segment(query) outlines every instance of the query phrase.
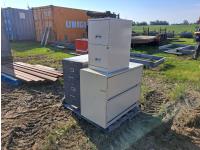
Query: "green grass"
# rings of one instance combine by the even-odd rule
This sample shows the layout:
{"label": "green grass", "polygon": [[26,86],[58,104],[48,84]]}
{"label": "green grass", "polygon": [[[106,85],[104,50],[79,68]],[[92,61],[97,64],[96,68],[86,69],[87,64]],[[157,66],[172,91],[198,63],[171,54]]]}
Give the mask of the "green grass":
{"label": "green grass", "polygon": [[14,56],[17,57],[25,57],[39,55],[48,55],[48,57],[61,58],[70,57],[70,55],[61,50],[51,47],[41,47],[39,43],[31,42],[21,42],[19,43],[15,42],[11,44],[12,49],[13,53]]}
{"label": "green grass", "polygon": [[157,25],[141,26],[133,26],[133,31],[140,33],[143,33],[143,27],[147,28],[148,26],[150,29],[150,31],[159,31],[161,27],[163,29],[166,28],[168,32],[169,31],[174,31],[176,35],[177,34],[178,34],[185,31],[190,32],[194,32],[196,27],[197,26],[199,25],[191,24],[193,25],[168,25],[170,26],[164,25]]}
{"label": "green grass", "polygon": [[[193,60],[190,56],[182,57],[184,56],[179,56],[168,54],[158,51],[158,47],[154,46],[140,46],[135,48],[131,51],[139,53],[145,53],[160,56],[162,56],[166,58],[165,63],[159,66],[156,71],[154,70],[146,70],[146,73],[150,75],[162,77],[173,80],[182,81],[200,82],[200,64],[199,60]],[[31,42],[15,42],[11,44],[14,58],[21,58],[27,60],[28,63],[37,64],[41,64],[53,67],[57,67],[56,68],[61,66],[61,59],[69,57],[74,56],[68,53],[70,51],[65,51],[57,49],[50,47],[41,47],[39,43]],[[166,44],[169,43],[174,43],[187,44],[194,45],[196,44],[194,40],[192,39],[178,38],[176,39],[172,39],[166,42]]]}
{"label": "green grass", "polygon": [[52,67],[59,68],[61,65],[61,60],[64,58],[72,57],[74,55],[69,54],[70,51],[62,50],[51,47],[50,46],[46,47],[40,47],[42,46],[38,43],[32,42],[13,42],[12,44],[11,42],[12,51],[14,58],[19,58],[29,63],[34,64],[41,64],[46,65]]}
{"label": "green grass", "polygon": [[[155,69],[151,70],[145,70],[145,73],[149,75],[161,78],[164,78],[168,80],[180,82],[193,82],[200,83],[200,61],[198,60],[193,60],[191,56],[178,56],[164,53],[159,51],[157,46],[138,46],[131,51],[133,52],[140,53],[144,53],[153,55],[162,56],[166,58],[164,63],[159,66]],[[29,42],[15,42],[11,44],[14,58],[19,58],[29,63],[34,64],[41,64],[57,68],[60,68],[62,64],[61,65],[61,60],[64,58],[74,56],[68,53],[70,52],[56,49],[51,47],[41,47],[39,43]],[[179,38],[175,39],[171,39],[164,44],[172,43],[176,43],[194,45],[196,44],[194,40],[192,39]]]}
{"label": "green grass", "polygon": [[170,91],[169,95],[172,100],[179,100],[184,99],[184,98],[186,94],[186,84],[180,83],[178,85],[177,83],[172,91],[171,89],[171,93]]}
{"label": "green grass", "polygon": [[[146,72],[150,75],[162,77],[165,77],[166,79],[175,80],[179,82],[181,81],[196,82],[200,82],[200,61],[198,60],[194,60],[193,61],[192,56],[178,56],[171,54],[166,54],[158,50],[158,47],[154,46],[140,46],[133,49],[132,52],[143,53],[150,54],[154,55],[161,56],[165,57],[165,61],[162,65],[158,66],[156,70],[146,70]],[[194,40],[193,39],[189,39],[182,38],[178,39],[182,42],[178,42],[171,40],[166,43],[174,43],[185,44],[194,45],[196,44]]]}

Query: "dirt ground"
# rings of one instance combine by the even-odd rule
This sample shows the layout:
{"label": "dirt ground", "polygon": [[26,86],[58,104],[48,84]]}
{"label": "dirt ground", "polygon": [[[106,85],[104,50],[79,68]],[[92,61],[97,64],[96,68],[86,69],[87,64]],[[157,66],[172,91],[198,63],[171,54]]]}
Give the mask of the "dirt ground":
{"label": "dirt ground", "polygon": [[70,114],[61,107],[61,100],[63,96],[63,90],[61,85],[57,83],[53,84],[47,83],[42,85],[31,85],[33,86],[24,85],[18,88],[13,88],[3,84],[2,87],[2,102],[1,100],[2,108],[2,145],[4,149],[30,149],[34,147],[37,142],[44,138],[52,129],[67,121]]}
{"label": "dirt ground", "polygon": [[[118,129],[108,134],[103,133],[98,129],[85,121],[76,117],[70,112],[62,107],[61,102],[63,95],[63,88],[60,82],[53,83],[44,83],[40,85],[23,85],[17,88],[15,88],[2,84],[2,95],[1,106],[2,110],[1,114],[2,118],[2,149],[84,149],[122,149],[163,150],[170,150],[174,149],[183,150],[196,150],[200,149],[200,91],[191,90],[187,91],[185,98],[177,102],[171,102],[168,96],[165,94],[173,90],[173,83],[169,84],[157,79],[145,77],[143,83],[147,86],[152,88],[144,94],[144,101],[142,104],[142,108],[143,112],[133,120],[124,124]],[[149,133],[146,129],[152,124],[152,129]],[[63,129],[63,125],[65,128],[63,132],[57,132],[59,128]],[[139,131],[140,122],[142,122],[143,127]],[[161,113],[161,117],[155,117],[155,115]]]}

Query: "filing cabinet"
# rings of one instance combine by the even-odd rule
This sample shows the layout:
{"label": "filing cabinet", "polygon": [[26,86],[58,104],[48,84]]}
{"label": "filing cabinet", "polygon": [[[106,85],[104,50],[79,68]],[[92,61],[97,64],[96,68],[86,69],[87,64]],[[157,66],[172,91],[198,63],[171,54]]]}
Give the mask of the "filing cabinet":
{"label": "filing cabinet", "polygon": [[111,73],[124,68],[128,68],[130,56],[131,37],[132,29],[132,23],[130,20],[126,20],[113,18],[102,18],[100,19],[89,19],[88,22],[88,39],[89,61],[89,68],[94,69],[98,71],[101,71]]}

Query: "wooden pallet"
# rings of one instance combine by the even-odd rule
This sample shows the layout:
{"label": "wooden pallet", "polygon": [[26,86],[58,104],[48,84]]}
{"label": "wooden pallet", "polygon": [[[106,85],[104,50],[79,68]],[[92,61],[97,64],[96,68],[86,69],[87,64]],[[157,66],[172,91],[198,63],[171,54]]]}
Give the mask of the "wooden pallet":
{"label": "wooden pallet", "polygon": [[48,67],[40,65],[31,65],[26,63],[18,62],[13,62],[15,63],[4,65],[2,65],[2,73],[10,76],[21,80],[27,82],[33,82],[50,81],[55,81],[60,77],[64,75],[61,72],[57,71],[53,68]]}
{"label": "wooden pallet", "polygon": [[74,106],[66,103],[63,100],[63,106],[64,108],[69,110],[71,111],[80,118],[81,118],[87,121],[104,132],[107,133],[111,132],[112,131],[113,131],[118,128],[125,122],[129,120],[131,120],[137,115],[141,112],[141,110],[138,103],[134,103],[136,104],[132,105],[132,109],[122,116],[117,120],[109,126],[107,128],[103,128],[98,125],[95,123],[91,121],[85,117],[81,115],[80,108]]}

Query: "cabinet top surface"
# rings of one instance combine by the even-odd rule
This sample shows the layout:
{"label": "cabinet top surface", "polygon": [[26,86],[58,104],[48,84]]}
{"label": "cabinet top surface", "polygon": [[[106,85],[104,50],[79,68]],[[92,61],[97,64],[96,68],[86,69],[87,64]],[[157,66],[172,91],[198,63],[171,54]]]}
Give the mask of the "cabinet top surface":
{"label": "cabinet top surface", "polygon": [[87,63],[88,61],[88,54],[85,55],[77,56],[69,58],[65,58],[62,60],[66,61],[64,60],[68,61],[79,62]]}
{"label": "cabinet top surface", "polygon": [[88,21],[103,21],[108,20],[121,21],[128,21],[133,22],[131,20],[121,19],[116,18],[112,18],[106,17],[108,18],[100,18],[92,19],[88,19]]}
{"label": "cabinet top surface", "polygon": [[85,70],[84,71],[92,73],[100,76],[105,76],[103,77],[109,78],[119,74],[127,72],[127,71],[141,67],[143,67],[143,65],[142,64],[130,62],[129,65],[129,69],[118,72],[119,73],[114,73],[108,74],[101,72],[88,68],[81,69],[81,70]]}

